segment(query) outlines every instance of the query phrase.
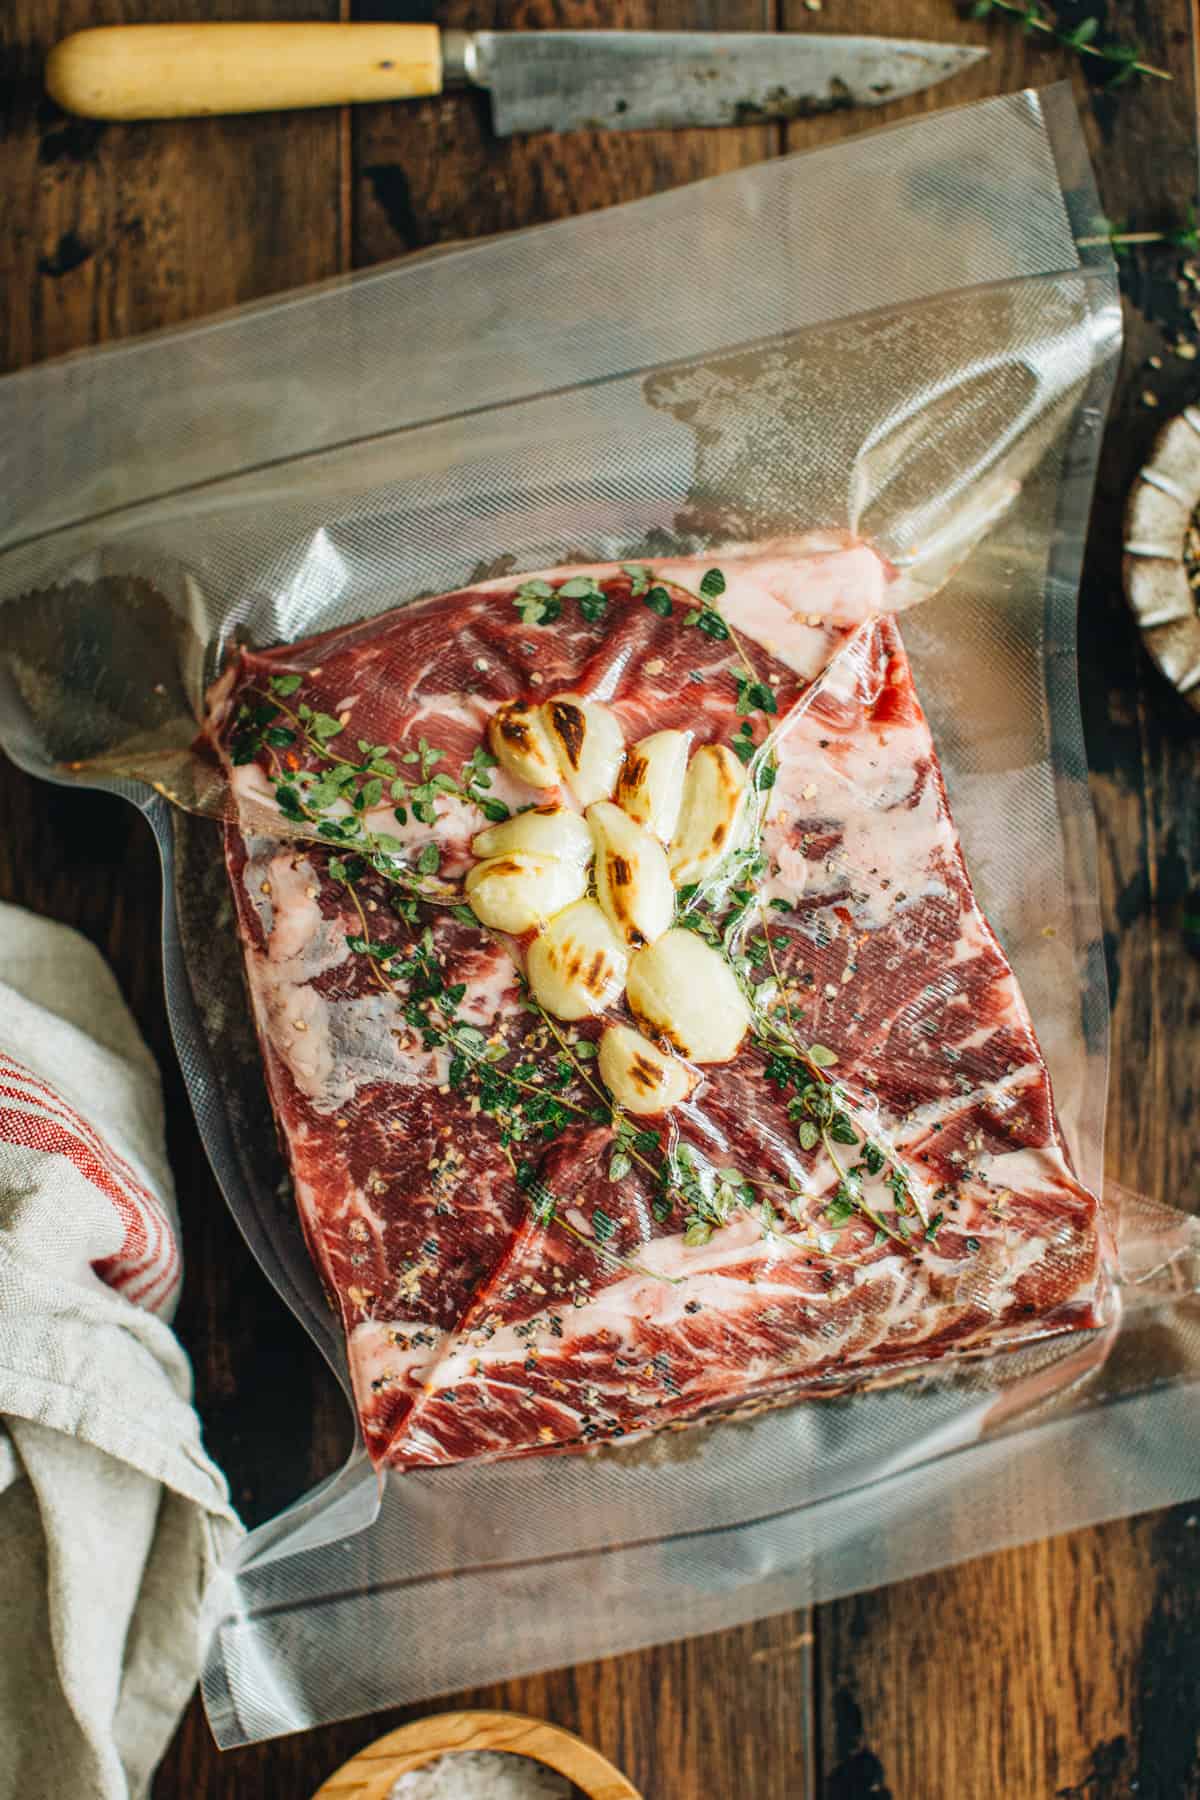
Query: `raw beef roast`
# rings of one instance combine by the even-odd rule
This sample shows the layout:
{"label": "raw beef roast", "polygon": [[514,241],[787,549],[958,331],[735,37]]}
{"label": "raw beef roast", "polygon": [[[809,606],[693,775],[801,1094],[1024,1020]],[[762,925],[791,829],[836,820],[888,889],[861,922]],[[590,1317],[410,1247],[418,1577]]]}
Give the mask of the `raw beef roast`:
{"label": "raw beef roast", "polygon": [[[376,1464],[405,1468],[581,1446],[756,1401],[844,1386],[885,1370],[1094,1326],[1101,1271],[1096,1200],[1073,1177],[1055,1117],[1047,1072],[1015,977],[971,891],[932,742],[888,600],[889,568],[867,547],[830,535],[715,560],[581,568],[491,582],[284,648],[239,654],[212,693],[209,730],[228,768],[237,810],[226,847],[254,1014],[308,1245],[345,1329],[364,1438]],[[557,971],[579,1004],[540,1002],[531,950],[542,933],[544,969],[558,919],[590,894],[585,955],[568,933]],[[652,806],[618,808],[645,769],[644,738],[675,732],[660,741]],[[571,852],[529,850],[528,830],[563,831],[568,810]],[[517,839],[473,841],[508,818],[523,824]],[[560,773],[527,781],[539,758],[558,754]]]}

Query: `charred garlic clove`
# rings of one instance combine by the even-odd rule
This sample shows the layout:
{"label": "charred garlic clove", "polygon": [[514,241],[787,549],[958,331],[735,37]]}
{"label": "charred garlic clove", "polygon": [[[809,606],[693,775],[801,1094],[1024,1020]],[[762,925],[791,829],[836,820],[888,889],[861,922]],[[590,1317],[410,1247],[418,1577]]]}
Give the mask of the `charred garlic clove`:
{"label": "charred garlic clove", "polygon": [[599,904],[621,939],[630,945],[651,944],[670,927],[674,914],[674,893],[665,851],[660,844],[615,804],[603,800],[589,807],[587,817],[593,831],[596,849],[595,879]]}
{"label": "charred garlic clove", "polygon": [[665,844],[669,844],[676,827],[682,801],[688,754],[688,734],[675,730],[663,730],[641,740],[629,752],[618,779],[615,797],[617,803],[635,822],[644,827]]}
{"label": "charred garlic clove", "polygon": [[671,842],[669,856],[671,877],[677,886],[696,883],[710,873],[735,844],[746,786],[746,772],[732,751],[720,744],[704,746],[695,753],[688,765],[678,823]]}
{"label": "charred garlic clove", "polygon": [[685,1100],[695,1079],[683,1063],[663,1052],[639,1032],[625,1026],[609,1026],[602,1035],[598,1055],[598,1068],[601,1078],[616,1102],[627,1111],[637,1116],[663,1113]]}
{"label": "charred garlic clove", "polygon": [[598,1015],[619,998],[624,986],[628,958],[626,949],[596,901],[583,898],[555,915],[527,951],[527,975],[533,997],[544,1009],[560,1019],[573,1020]]}
{"label": "charred garlic clove", "polygon": [[562,780],[580,808],[585,809],[598,800],[606,799],[612,794],[625,754],[623,735],[617,718],[607,707],[572,693],[553,696],[541,709],[547,736],[552,745],[559,773],[557,778]]}
{"label": "charred garlic clove", "polygon": [[586,866],[579,861],[526,852],[511,852],[476,863],[464,879],[466,901],[482,924],[514,935],[533,930],[583,895],[587,884]]}
{"label": "charred garlic clove", "polygon": [[557,787],[560,777],[555,746],[548,732],[539,707],[520,699],[501,704],[489,722],[487,734],[489,747],[506,773],[536,788]]}
{"label": "charred garlic clove", "polygon": [[479,833],[472,842],[472,853],[479,858],[490,858],[516,852],[551,856],[585,865],[590,861],[594,848],[592,834],[587,822],[577,813],[563,807],[545,805],[520,813]]}
{"label": "charred garlic clove", "polygon": [[634,1013],[652,1035],[667,1042],[689,1060],[703,1064],[728,1062],[735,1056],[750,1023],[748,1009],[734,975],[722,956],[694,932],[675,928],[632,957],[627,974],[627,1000]]}

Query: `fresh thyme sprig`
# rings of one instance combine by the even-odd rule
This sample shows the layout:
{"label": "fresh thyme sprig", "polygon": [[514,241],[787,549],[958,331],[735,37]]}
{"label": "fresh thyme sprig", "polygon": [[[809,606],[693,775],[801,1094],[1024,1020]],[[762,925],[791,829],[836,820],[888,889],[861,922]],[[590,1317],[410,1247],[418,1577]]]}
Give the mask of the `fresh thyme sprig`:
{"label": "fresh thyme sprig", "polygon": [[622,571],[630,577],[632,596],[643,598],[645,604],[663,618],[673,615],[672,592],[683,597],[692,609],[684,624],[696,627],[715,641],[730,641],[743,667],[734,676],[737,686],[737,712],[743,715],[758,711],[774,715],[778,710],[776,697],[769,684],[761,680],[743,641],[732,625],[713,604],[727,589],[724,573],[718,568],[709,569],[702,578],[697,592],[675,579],[662,575],[654,576],[644,564],[625,564]]}
{"label": "fresh thyme sprig", "polygon": [[1192,252],[1200,248],[1200,229],[1194,208],[1188,208],[1186,224],[1159,230],[1130,230],[1124,223],[1102,219],[1096,221],[1105,228],[1102,232],[1077,239],[1080,248],[1107,245],[1118,260],[1127,257],[1132,249],[1141,246],[1161,246]]}
{"label": "fresh thyme sprig", "polygon": [[[890,1164],[885,1180],[891,1185],[899,1216],[914,1215],[927,1234],[930,1224],[897,1157],[878,1143],[860,1105],[849,1098],[842,1083],[828,1073],[838,1063],[835,1053],[822,1044],[804,1044],[798,1033],[761,899],[754,888],[735,886],[725,891],[724,908],[716,917],[694,890],[684,890],[689,906],[676,923],[697,931],[727,958],[750,1005],[755,1022],[755,1044],[764,1059],[764,1078],[790,1093],[788,1109],[801,1149],[809,1152],[822,1143],[840,1179],[836,1194],[825,1210],[831,1224],[842,1225],[857,1210],[881,1231],[911,1251],[915,1246],[907,1232],[892,1230],[862,1197],[862,1176],[880,1174]],[[834,1142],[860,1147],[860,1161],[846,1171],[833,1148]],[[764,918],[763,933],[738,944],[746,919],[757,910]],[[770,964],[769,980],[756,982],[756,971]]]}
{"label": "fresh thyme sprig", "polygon": [[[638,1128],[585,1067],[580,1055],[583,1045],[572,1045],[549,1014],[530,996],[527,1001],[556,1039],[563,1054],[571,1060],[581,1081],[589,1087],[609,1114],[614,1138],[606,1177],[614,1184],[624,1179],[636,1163],[656,1182],[656,1196],[653,1207],[656,1220],[661,1224],[682,1206],[685,1211],[685,1242],[692,1246],[707,1241],[714,1226],[728,1222],[736,1211],[757,1209],[766,1229],[769,1222],[776,1235],[781,1235],[769,1198],[757,1199],[756,1188],[795,1194],[794,1186],[769,1178],[749,1176],[730,1168],[718,1172],[714,1203],[696,1199],[697,1190],[689,1178],[694,1171],[690,1150],[663,1151],[658,1130]],[[709,1231],[699,1233],[700,1222],[708,1221]]]}
{"label": "fresh thyme sprig", "polygon": [[[330,877],[345,887],[361,927],[346,942],[370,964],[373,981],[392,994],[425,1047],[447,1052],[449,1086],[469,1086],[480,1109],[495,1118],[502,1148],[530,1199],[531,1215],[547,1226],[557,1221],[611,1261],[652,1274],[608,1246],[617,1224],[601,1205],[593,1208],[592,1240],[558,1217],[558,1203],[528,1161],[517,1162],[510,1147],[532,1137],[552,1138],[572,1122],[605,1122],[613,1132],[607,1175],[617,1185],[638,1165],[653,1181],[653,1215],[660,1223],[682,1210],[686,1243],[697,1246],[738,1212],[754,1212],[765,1234],[798,1240],[777,1210],[773,1194],[805,1225],[800,1183],[698,1166],[691,1150],[663,1145],[657,1130],[638,1129],[585,1066],[590,1043],[573,1044],[529,994],[524,1001],[559,1046],[555,1058],[529,1060],[522,1047],[510,1050],[456,1015],[466,985],[446,984],[420,904],[449,902],[462,923],[479,926],[454,884],[435,884],[441,854],[431,840],[408,862],[409,847],[390,834],[370,829],[365,816],[391,799],[398,822],[437,823],[437,798],[447,794],[479,806],[491,820],[508,817],[508,808],[488,795],[495,759],[481,746],[455,777],[439,766],[445,753],[419,738],[416,750],[399,750],[357,739],[357,755],[346,754],[348,722],[295,699],[303,677],[286,673],[241,696],[231,749],[236,764],[265,758],[280,812],[342,852],[327,864]],[[749,713],[777,711],[774,693],[758,677],[735,633],[713,603],[726,588],[722,573],[713,568],[702,579],[699,593],[670,582],[690,605],[688,621],[716,641],[731,641],[740,658],[737,710],[744,716],[732,748],[753,770],[753,792],[760,797],[773,785],[777,765],[770,741],[757,745]],[[599,618],[608,601],[590,577],[577,577],[555,589],[545,582],[526,582],[516,597],[525,623],[536,624],[561,615],[562,598],[577,600],[585,617]],[[716,940],[730,956],[764,864],[757,849],[733,854],[724,893],[732,898]],[[403,892],[390,901],[410,940],[406,949],[375,939],[356,885],[372,870]],[[757,939],[736,957],[742,978],[763,959]],[[653,593],[649,572],[630,567],[631,581]],[[707,933],[716,929],[700,912],[683,922]],[[827,1245],[800,1239],[813,1252],[828,1257]],[[656,589],[672,611],[669,593]]]}
{"label": "fresh thyme sprig", "polygon": [[1115,72],[1105,85],[1114,88],[1125,83],[1136,73],[1167,81],[1173,79],[1169,72],[1145,62],[1139,46],[1120,44],[1108,45],[1095,42],[1101,26],[1098,18],[1090,15],[1073,28],[1065,28],[1046,16],[1035,0],[973,0],[968,9],[968,16],[981,20],[998,13],[1019,21],[1027,34],[1039,33],[1085,57],[1101,60],[1115,67]]}
{"label": "fresh thyme sprig", "polygon": [[665,1275],[611,1248],[609,1242],[618,1225],[599,1205],[593,1207],[591,1216],[592,1236],[582,1232],[559,1211],[560,1199],[536,1174],[531,1163],[518,1164],[506,1147],[506,1153],[518,1185],[527,1195],[531,1220],[545,1231],[555,1226],[587,1247],[613,1267],[622,1267],[646,1278],[677,1286],[685,1284],[687,1277]]}
{"label": "fresh thyme sprig", "polygon": [[608,603],[607,596],[590,576],[575,576],[561,583],[557,589],[543,579],[535,578],[521,583],[512,601],[523,623],[528,626],[551,624],[561,617],[563,599],[577,600],[581,615],[588,623],[597,623],[604,617]]}
{"label": "fresh thyme sprig", "polygon": [[[771,736],[758,746],[744,723],[732,744],[742,761],[756,772],[753,791],[758,799],[751,838],[721,864],[721,880],[681,887],[678,897],[683,907],[676,925],[697,932],[728,961],[755,1019],[755,1044],[764,1058],[764,1078],[790,1093],[788,1109],[801,1149],[809,1152],[821,1144],[838,1176],[838,1187],[824,1209],[831,1226],[841,1227],[858,1211],[875,1226],[877,1243],[891,1239],[911,1253],[917,1248],[904,1222],[913,1216],[931,1243],[931,1224],[897,1155],[879,1144],[864,1106],[850,1098],[842,1084],[828,1073],[839,1060],[827,1046],[805,1043],[798,1032],[771,933],[771,922],[758,885],[768,869],[761,842],[767,804],[765,795],[775,783],[777,766]],[[864,1199],[863,1178],[881,1174],[892,1191],[901,1228],[894,1228]],[[859,1160],[845,1168],[833,1144],[858,1146]],[[761,934],[745,936],[747,924],[754,916],[762,920]],[[697,1213],[697,1231],[706,1215]],[[766,980],[757,977],[770,965]]]}
{"label": "fresh thyme sprig", "polygon": [[[630,594],[663,619],[674,617],[674,594],[688,607],[684,625],[696,628],[715,642],[730,642],[742,666],[733,672],[737,688],[736,710],[741,716],[759,711],[774,715],[778,710],[776,697],[769,684],[760,678],[743,640],[715,604],[728,586],[723,572],[715,566],[704,573],[697,591],[669,576],[654,573],[646,564],[628,563],[620,566],[630,582]],[[579,574],[555,586],[540,576],[522,582],[511,599],[523,624],[532,628],[552,624],[562,617],[564,600],[577,601],[581,615],[590,623],[598,623],[608,610],[608,597],[592,576]]]}
{"label": "fresh thyme sprig", "polygon": [[[424,1048],[448,1052],[447,1084],[454,1089],[472,1088],[480,1110],[495,1119],[501,1148],[521,1189],[526,1193],[533,1221],[548,1230],[555,1226],[596,1251],[606,1262],[675,1286],[687,1278],[662,1275],[609,1246],[617,1226],[602,1206],[593,1207],[590,1238],[561,1215],[559,1199],[538,1176],[533,1161],[515,1158],[512,1147],[534,1139],[551,1140],[574,1121],[604,1122],[612,1103],[588,1074],[573,1049],[536,1002],[533,1009],[550,1025],[562,1051],[550,1064],[529,1060],[522,1048],[490,1043],[479,1028],[458,1018],[458,1009],[466,993],[465,983],[447,985],[438,962],[431,929],[426,926],[418,943],[407,950],[372,939],[369,921],[349,870],[334,863],[362,928],[346,939],[350,949],[368,959],[374,982],[398,1000],[405,1021],[420,1033]],[[617,1131],[615,1157],[623,1144],[643,1162],[645,1149],[657,1146],[657,1133],[637,1133],[626,1123]],[[570,1091],[578,1077],[599,1096],[604,1107],[599,1112]],[[620,1179],[629,1170],[628,1157],[625,1169],[609,1170],[610,1181]]]}
{"label": "fresh thyme sprig", "polygon": [[437,958],[432,932],[427,926],[417,944],[406,950],[373,939],[367,915],[350,875],[344,870],[334,878],[342,880],[362,929],[346,939],[351,949],[368,960],[374,982],[398,1000],[405,1021],[420,1033],[424,1048],[448,1053],[447,1082],[452,1089],[473,1088],[480,1110],[495,1119],[501,1147],[519,1185],[529,1196],[531,1217],[543,1228],[557,1227],[597,1251],[604,1260],[645,1276],[673,1284],[682,1279],[659,1274],[608,1246],[615,1226],[602,1207],[593,1208],[591,1239],[561,1215],[557,1198],[537,1176],[534,1163],[514,1157],[512,1147],[535,1139],[550,1140],[575,1120],[596,1120],[596,1112],[570,1092],[581,1066],[572,1055],[560,1055],[550,1065],[527,1060],[521,1046],[492,1045],[479,1028],[459,1018],[458,1009],[466,993],[465,983],[447,985]]}
{"label": "fresh thyme sprig", "polygon": [[[786,1105],[802,1150],[810,1151],[821,1145],[838,1176],[838,1186],[824,1213],[832,1226],[841,1227],[858,1211],[881,1232],[911,1252],[917,1247],[909,1230],[893,1228],[865,1201],[863,1179],[882,1174],[894,1197],[897,1215],[902,1221],[912,1217],[927,1235],[930,1223],[911,1188],[910,1180],[898,1157],[872,1134],[870,1123],[861,1116],[862,1110],[847,1094],[842,1083],[830,1074],[838,1060],[834,1052],[821,1044],[805,1045],[795,1040],[792,1030],[783,1030],[777,1017],[758,1020],[755,1043],[764,1057],[764,1078],[790,1094]],[[856,1162],[847,1168],[834,1145],[854,1147],[859,1153]]]}
{"label": "fresh thyme sprig", "polygon": [[[265,751],[277,806],[285,820],[309,829],[330,844],[352,850],[390,882],[407,889],[417,899],[452,904],[460,898],[457,886],[432,881],[440,869],[441,853],[433,840],[422,845],[410,862],[410,847],[393,834],[369,828],[365,816],[390,800],[396,821],[406,827],[411,816],[430,829],[437,823],[437,800],[447,795],[477,807],[491,823],[509,818],[509,808],[489,793],[496,760],[483,746],[477,747],[457,777],[438,767],[446,753],[420,737],[416,749],[399,750],[357,738],[357,756],[346,755],[333,742],[347,737],[347,722],[301,702],[288,704],[303,682],[299,674],[272,676],[267,690],[246,689],[239,704],[229,751],[235,765],[249,764]],[[319,766],[307,767],[304,758]]]}

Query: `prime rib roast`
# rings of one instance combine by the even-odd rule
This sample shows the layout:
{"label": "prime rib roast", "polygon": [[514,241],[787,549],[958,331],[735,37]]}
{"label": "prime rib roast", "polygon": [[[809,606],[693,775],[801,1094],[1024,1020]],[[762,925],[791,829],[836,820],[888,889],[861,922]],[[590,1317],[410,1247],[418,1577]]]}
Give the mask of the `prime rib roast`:
{"label": "prime rib roast", "polygon": [[[829,533],[706,559],[579,567],[492,581],[270,651],[241,650],[211,692],[207,731],[227,767],[234,804],[225,849],[254,1016],[307,1244],[344,1328],[364,1439],[375,1464],[399,1469],[584,1447],[751,1404],[845,1388],[888,1373],[1094,1327],[1103,1275],[1096,1200],[1071,1173],[1039,1044],[1012,970],[974,896],[888,591],[892,570],[866,545]],[[571,719],[618,720],[627,767],[648,735],[684,733],[683,754],[724,745],[709,769],[743,781],[737,823],[700,879],[675,882],[673,942],[698,965],[677,1001],[699,1031],[745,1007],[736,1053],[725,1061],[689,1059],[688,1028],[631,1009],[635,965],[662,924],[626,931],[629,982],[600,980],[593,1010],[558,1018],[531,993],[527,957],[546,919],[479,922],[464,884],[482,831],[588,801],[567,763],[557,787],[524,781],[495,727],[502,717],[524,727],[564,694]],[[603,1080],[596,1044],[616,1025],[632,1078],[679,1080],[667,1111]],[[560,863],[501,853],[492,868],[520,872],[522,904],[558,911]],[[630,874],[618,855],[604,879]]]}

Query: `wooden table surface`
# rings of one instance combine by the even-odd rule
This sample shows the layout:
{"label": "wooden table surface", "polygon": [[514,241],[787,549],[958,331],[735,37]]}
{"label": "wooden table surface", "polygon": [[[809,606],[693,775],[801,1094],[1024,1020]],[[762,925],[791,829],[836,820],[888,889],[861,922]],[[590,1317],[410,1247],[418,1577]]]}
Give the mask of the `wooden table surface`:
{"label": "wooden table surface", "polygon": [[[518,1708],[576,1729],[625,1769],[651,1800],[801,1800],[808,1794],[950,1800],[1200,1796],[1200,1509],[1183,1507],[999,1554],[903,1584],[723,1634],[455,1697],[447,1703]],[[6,106],[0,133],[0,359],[10,368],[459,237],[494,232],[622,200],[862,128],[863,115],[841,114],[787,128],[493,142],[479,96],[314,115],[107,128],[63,118],[40,97],[39,65],[49,43],[82,25],[172,17],[339,17],[339,0],[8,0],[0,15]],[[1127,268],[1127,369],[1104,463],[1081,614],[1085,692],[1114,1013],[1108,1166],[1113,1176],[1164,1198],[1197,1205],[1200,973],[1179,932],[1183,897],[1200,882],[1200,723],[1147,664],[1121,600],[1118,553],[1121,498],[1159,419],[1200,392],[1200,363],[1166,353],[1161,369],[1145,367],[1177,305],[1178,255],[1149,248]],[[189,1273],[178,1328],[193,1357],[206,1433],[248,1521],[267,1517],[335,1463],[349,1437],[343,1403],[315,1352],[252,1262],[207,1170],[167,1032],[157,942],[160,890],[157,854],[142,819],[115,800],[40,786],[3,765],[0,893],[78,927],[107,952],[164,1074]],[[1073,75],[1110,217],[1146,228],[1182,223],[1195,191],[1194,104],[1187,0],[1095,0],[1058,9],[1071,24],[1093,10],[1177,76],[1102,93],[1075,58],[1001,20],[967,21],[945,0],[517,0],[448,0],[437,16],[447,24],[685,26],[889,31],[989,43],[991,60],[949,88],[888,110],[882,118]],[[408,1713],[373,1716],[219,1756],[195,1701],[155,1782],[156,1799],[303,1800],[338,1763]],[[425,0],[359,0],[353,17],[426,16]]]}

